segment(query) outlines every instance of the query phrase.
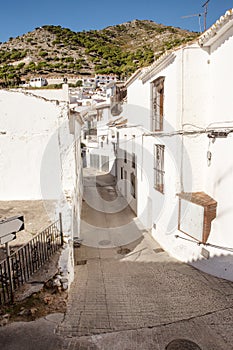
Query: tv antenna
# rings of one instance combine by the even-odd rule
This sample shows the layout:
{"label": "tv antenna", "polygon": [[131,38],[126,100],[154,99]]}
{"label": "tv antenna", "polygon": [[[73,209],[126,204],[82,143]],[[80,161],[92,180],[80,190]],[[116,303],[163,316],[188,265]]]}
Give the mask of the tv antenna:
{"label": "tv antenna", "polygon": [[204,31],[206,31],[206,22],[208,10],[208,5],[210,1],[211,0],[207,0],[202,6],[204,9]]}
{"label": "tv antenna", "polygon": [[201,16],[204,15],[204,30],[205,32],[207,28],[206,27],[207,17],[208,9],[208,5],[210,1],[211,0],[207,0],[202,6],[203,9],[204,7],[204,12],[202,13],[195,14],[191,15],[183,16],[180,18],[185,18],[198,17],[199,21],[199,26],[200,32],[202,32],[201,23]]}
{"label": "tv antenna", "polygon": [[200,34],[202,32],[201,21],[201,16],[205,13],[200,13],[198,14],[194,14],[180,17],[183,18],[185,18],[198,17],[199,23],[199,28]]}

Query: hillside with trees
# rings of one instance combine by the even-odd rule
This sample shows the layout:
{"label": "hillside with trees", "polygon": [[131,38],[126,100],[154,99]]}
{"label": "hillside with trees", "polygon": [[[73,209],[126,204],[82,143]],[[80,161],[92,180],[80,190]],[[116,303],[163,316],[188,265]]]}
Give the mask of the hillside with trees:
{"label": "hillside with trees", "polygon": [[8,42],[1,44],[0,53],[0,81],[9,86],[16,85],[23,79],[28,79],[32,76],[38,75],[46,77],[53,76],[62,76],[104,74],[116,74],[122,79],[129,77],[136,69],[149,65],[167,50],[188,42],[196,38],[198,33],[188,31],[156,23],[152,21],[144,20],[135,20],[122,24],[108,27],[101,30],[94,30],[79,32],[75,32],[69,29],[58,26],[46,25],[24,35],[14,38],[10,38]]}

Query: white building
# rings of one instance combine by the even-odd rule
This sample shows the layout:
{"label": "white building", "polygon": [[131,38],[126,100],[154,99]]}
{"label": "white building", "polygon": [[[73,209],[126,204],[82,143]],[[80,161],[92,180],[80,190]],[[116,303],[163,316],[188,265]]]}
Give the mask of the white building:
{"label": "white building", "polygon": [[83,83],[83,87],[89,89],[95,89],[96,87],[96,81],[95,77],[89,76],[81,79]]}
{"label": "white building", "polygon": [[69,112],[68,87],[66,84],[62,90],[47,90],[43,93],[40,89],[29,92],[0,90],[0,169],[1,179],[0,186],[1,200],[44,200],[45,206],[47,201],[52,201],[56,203],[56,213],[51,220],[55,221],[58,217],[58,211],[62,212],[64,228],[64,232],[68,239],[79,235],[79,228],[82,187],[81,182],[82,175],[80,142],[81,126],[82,122],[77,115]]}
{"label": "white building", "polygon": [[38,88],[44,86],[48,85],[48,84],[47,80],[41,77],[34,77],[36,78],[31,78],[29,82],[29,86]]}
{"label": "white building", "polygon": [[106,88],[106,87],[109,83],[116,82],[117,80],[117,76],[113,74],[96,74],[95,77],[96,87],[100,87],[101,89],[101,87]]}
{"label": "white building", "polygon": [[128,96],[121,115],[128,123],[118,127],[117,170],[119,189],[127,198],[132,208],[145,226],[152,230],[152,234],[165,250],[175,257],[210,273],[233,281],[232,267],[233,263],[233,237],[231,231],[231,223],[233,216],[233,209],[228,199],[233,195],[233,162],[230,155],[233,148],[233,122],[232,107],[233,95],[231,84],[233,76],[231,59],[233,52],[233,11],[230,10],[195,42],[167,53],[146,69],[140,70],[131,77],[126,84]]}
{"label": "white building", "polygon": [[87,111],[84,118],[85,122],[83,137],[82,141],[86,145],[85,162],[85,166],[94,168],[103,171],[110,172],[115,176],[115,161],[116,139],[116,134],[114,130],[110,130],[108,124],[111,120],[110,104],[104,103],[99,103]]}

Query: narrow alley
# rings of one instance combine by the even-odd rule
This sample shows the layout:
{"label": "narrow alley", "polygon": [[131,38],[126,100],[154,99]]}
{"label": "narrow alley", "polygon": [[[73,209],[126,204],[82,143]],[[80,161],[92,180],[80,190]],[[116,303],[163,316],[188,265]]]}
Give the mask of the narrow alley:
{"label": "narrow alley", "polygon": [[67,311],[63,321],[57,329],[57,334],[68,339],[65,349],[99,349],[103,350],[116,349],[154,349],[158,350],[167,349],[183,349],[228,350],[232,349],[233,337],[232,331],[233,317],[233,283],[210,276],[199,271],[170,257],[152,238],[149,232],[143,230],[133,213],[116,190],[114,178],[104,173],[95,174],[95,170],[87,169],[84,180],[84,196],[81,233],[82,243],[80,247],[75,248],[75,279],[70,289]]}

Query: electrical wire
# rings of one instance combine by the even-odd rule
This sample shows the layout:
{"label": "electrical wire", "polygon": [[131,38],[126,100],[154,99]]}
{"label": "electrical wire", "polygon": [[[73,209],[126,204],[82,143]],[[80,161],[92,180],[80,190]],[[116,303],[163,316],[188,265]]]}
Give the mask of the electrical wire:
{"label": "electrical wire", "polygon": [[220,127],[214,127],[210,129],[207,128],[199,130],[193,130],[187,131],[183,130],[179,130],[172,132],[166,132],[168,133],[162,132],[153,132],[145,133],[144,136],[155,136],[162,137],[179,136],[191,136],[195,135],[208,134],[215,131],[222,130],[226,131],[228,134],[233,132],[233,126],[232,128]]}
{"label": "electrical wire", "polygon": [[188,238],[182,237],[178,235],[175,235],[175,238],[177,238],[193,243],[198,245],[199,246],[203,245],[204,246],[208,246],[214,248],[228,251],[233,252],[233,248],[227,247],[225,247],[217,245],[210,243],[205,243],[200,241],[196,241]]}
{"label": "electrical wire", "polygon": [[[129,139],[125,140],[121,139],[121,143],[126,143],[136,138],[138,138],[144,136],[152,136],[163,137],[182,136],[197,137],[203,134],[209,134],[212,132],[219,131],[217,130],[222,130],[226,131],[227,135],[227,136],[231,133],[233,132],[233,126],[232,128],[222,127],[212,127],[210,130],[207,125],[207,129],[190,123],[185,123],[187,124],[183,124],[183,126],[191,126],[196,128],[199,130],[184,130],[182,129],[171,132],[158,132],[160,131],[154,132],[150,132],[147,130],[141,125],[132,125],[128,126],[126,125],[121,127],[120,129],[124,129],[136,127],[140,126],[143,130],[146,130],[143,134],[134,138]],[[229,123],[233,123],[233,121],[229,121]],[[223,123],[221,122],[215,122],[218,123]],[[209,124],[210,125],[213,123]]]}
{"label": "electrical wire", "polygon": [[198,129],[203,130],[204,130],[204,128],[191,123],[186,123],[182,124],[182,127],[189,126],[191,126]]}

